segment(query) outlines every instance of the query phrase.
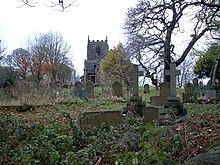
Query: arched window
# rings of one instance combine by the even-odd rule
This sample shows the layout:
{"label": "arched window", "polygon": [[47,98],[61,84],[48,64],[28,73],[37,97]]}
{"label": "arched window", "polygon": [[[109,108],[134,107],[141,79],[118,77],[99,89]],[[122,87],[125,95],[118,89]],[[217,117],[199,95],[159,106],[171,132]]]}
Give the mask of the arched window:
{"label": "arched window", "polygon": [[100,47],[98,45],[96,48],[96,55],[99,56],[100,54]]}

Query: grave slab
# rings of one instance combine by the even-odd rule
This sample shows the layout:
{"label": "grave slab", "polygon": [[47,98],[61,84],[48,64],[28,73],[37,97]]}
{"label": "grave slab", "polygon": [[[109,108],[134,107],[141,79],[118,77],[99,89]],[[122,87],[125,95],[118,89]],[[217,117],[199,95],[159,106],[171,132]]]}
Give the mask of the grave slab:
{"label": "grave slab", "polygon": [[108,110],[110,111],[104,110],[101,110],[97,111],[88,111],[84,112],[81,118],[80,119],[80,125],[82,130],[88,130],[90,128],[97,126],[101,126],[101,124],[106,123],[108,125],[115,126],[119,126],[122,120],[122,111],[118,110]]}

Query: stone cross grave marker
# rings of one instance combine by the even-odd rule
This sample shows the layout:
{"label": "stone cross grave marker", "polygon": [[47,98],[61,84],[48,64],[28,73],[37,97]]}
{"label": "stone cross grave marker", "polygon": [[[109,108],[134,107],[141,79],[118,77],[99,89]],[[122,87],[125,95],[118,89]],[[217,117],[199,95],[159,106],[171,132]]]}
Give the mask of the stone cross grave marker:
{"label": "stone cross grave marker", "polygon": [[138,76],[143,76],[143,71],[139,71],[138,69],[138,65],[135,65],[134,63],[133,68],[129,73],[129,75],[133,80],[133,95],[134,97],[138,97],[139,95],[138,79]]}
{"label": "stone cross grave marker", "polygon": [[176,96],[176,76],[181,74],[181,71],[180,70],[176,70],[176,64],[174,63],[170,63],[170,70],[166,70],[165,73],[165,75],[170,75],[170,96],[173,98],[177,97]]}

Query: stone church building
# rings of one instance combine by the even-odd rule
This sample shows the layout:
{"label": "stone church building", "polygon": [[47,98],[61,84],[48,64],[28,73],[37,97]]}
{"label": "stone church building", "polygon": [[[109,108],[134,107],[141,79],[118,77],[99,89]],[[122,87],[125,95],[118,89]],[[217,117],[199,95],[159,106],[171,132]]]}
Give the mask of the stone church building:
{"label": "stone church building", "polygon": [[94,41],[93,39],[91,42],[88,36],[87,51],[87,59],[85,59],[84,64],[84,74],[81,78],[81,82],[85,82],[89,80],[96,84],[100,84],[101,82],[101,78],[99,66],[100,66],[101,59],[108,53],[109,49],[107,37],[107,35],[105,40],[98,40]]}

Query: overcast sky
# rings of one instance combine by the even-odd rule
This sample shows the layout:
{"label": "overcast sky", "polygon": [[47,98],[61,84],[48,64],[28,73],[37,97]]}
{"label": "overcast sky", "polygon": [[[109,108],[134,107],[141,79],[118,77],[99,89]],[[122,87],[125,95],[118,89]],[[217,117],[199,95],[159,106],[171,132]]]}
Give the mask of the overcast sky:
{"label": "overcast sky", "polygon": [[65,12],[60,12],[47,7],[43,3],[50,0],[41,0],[37,7],[32,8],[25,6],[18,8],[21,4],[16,0],[2,0],[0,7],[0,38],[6,42],[7,46],[7,53],[10,54],[15,49],[21,47],[25,47],[27,39],[39,33],[53,31],[60,32],[72,47],[71,56],[72,54],[73,63],[79,74],[82,74],[84,61],[86,57],[88,34],[91,40],[105,40],[106,36],[108,36],[108,41],[110,49],[117,45],[120,42],[124,43],[124,33],[123,29],[125,14],[128,8],[135,5],[136,0],[78,0],[78,5]]}

